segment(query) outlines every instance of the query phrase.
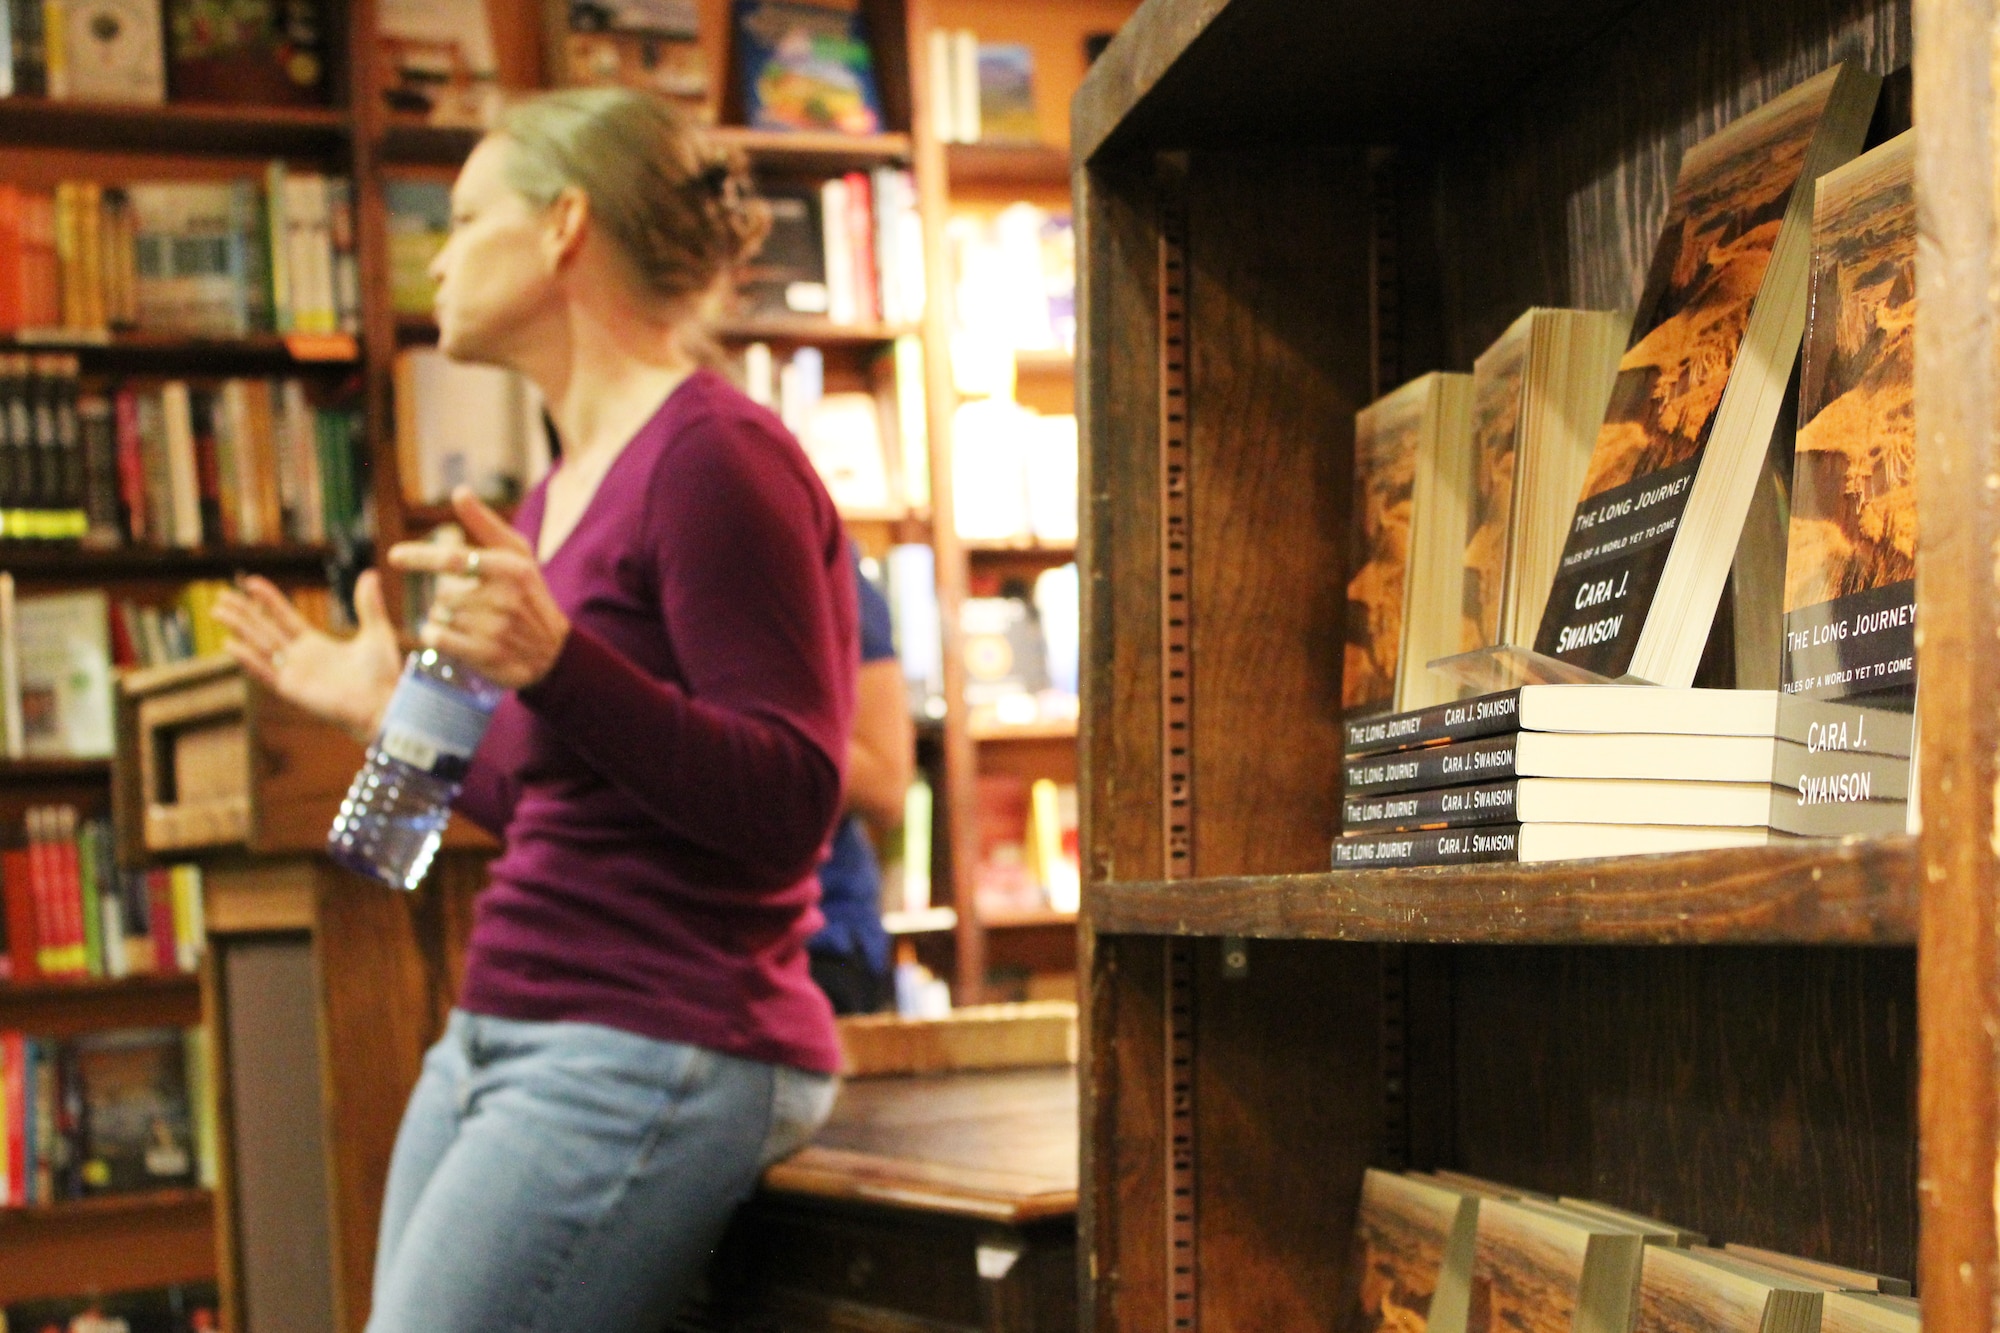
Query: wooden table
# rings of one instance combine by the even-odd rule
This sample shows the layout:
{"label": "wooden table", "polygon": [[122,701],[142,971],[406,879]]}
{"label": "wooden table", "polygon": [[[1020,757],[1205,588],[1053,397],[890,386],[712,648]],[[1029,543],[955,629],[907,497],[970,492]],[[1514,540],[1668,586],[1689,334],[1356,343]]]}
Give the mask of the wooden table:
{"label": "wooden table", "polygon": [[810,1147],[767,1172],[761,1192],[740,1214],[715,1268],[713,1298],[703,1326],[748,1330],[976,1330],[982,1333],[1046,1333],[1077,1328],[1076,1211],[1078,1169],[1077,1092],[1073,1067],[850,1080],[831,1119]]}

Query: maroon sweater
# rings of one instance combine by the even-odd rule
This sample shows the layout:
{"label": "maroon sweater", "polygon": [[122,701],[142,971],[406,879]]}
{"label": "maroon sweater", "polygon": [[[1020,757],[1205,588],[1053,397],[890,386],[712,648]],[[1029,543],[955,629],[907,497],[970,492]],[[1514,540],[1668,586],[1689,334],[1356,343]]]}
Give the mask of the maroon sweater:
{"label": "maroon sweater", "polygon": [[[858,656],[856,597],[846,540],[832,503],[800,447],[775,418],[706,370],[685,380],[613,463],[575,531],[544,565],[546,581],[573,628],[550,674],[500,704],[456,809],[505,839],[476,912],[461,1003],[471,1012],[523,1020],[591,1022],[762,1061],[831,1072],[839,1063],[830,1007],[809,976],[805,943],[820,925],[815,868],[840,809]],[[515,524],[533,542],[545,509],[545,484],[526,498]]]}

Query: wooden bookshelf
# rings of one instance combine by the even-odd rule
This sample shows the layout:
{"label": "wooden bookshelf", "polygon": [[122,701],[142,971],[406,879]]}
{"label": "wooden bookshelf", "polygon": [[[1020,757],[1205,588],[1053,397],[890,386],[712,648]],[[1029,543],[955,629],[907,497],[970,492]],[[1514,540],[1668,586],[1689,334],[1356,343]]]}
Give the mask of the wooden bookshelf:
{"label": "wooden bookshelf", "polygon": [[1009,723],[975,718],[971,726],[973,740],[983,743],[994,743],[1058,741],[1074,741],[1078,733],[1078,721],[1068,718],[1055,718],[1023,723]]}
{"label": "wooden bookshelf", "polygon": [[344,112],[336,108],[223,106],[187,103],[127,104],[13,97],[0,99],[0,141],[12,148],[25,148],[228,156],[322,156],[339,151],[349,139],[349,121]]}
{"label": "wooden bookshelf", "polygon": [[725,316],[711,326],[716,337],[731,343],[757,341],[847,347],[881,344],[918,331],[912,327],[870,323],[836,324],[824,319],[811,317],[743,317]]}
{"label": "wooden bookshelf", "polygon": [[135,546],[93,549],[55,543],[0,543],[0,568],[19,577],[76,582],[111,580],[225,578],[242,571],[279,575],[315,574],[324,571],[332,553],[330,547],[297,545],[183,549]]}
{"label": "wooden bookshelf", "polygon": [[0,1305],[28,1299],[143,1288],[212,1278],[215,1271],[215,1198],[206,1190],[176,1190],[100,1197],[31,1208],[0,1210],[0,1248],[9,1258],[0,1268]]}
{"label": "wooden bookshelf", "polygon": [[199,1024],[202,1016],[200,979],[197,974],[165,973],[114,979],[82,978],[0,983],[0,1031],[20,1031],[36,1035],[65,1036],[98,1029],[121,1027],[191,1027]]}
{"label": "wooden bookshelf", "polygon": [[60,333],[8,341],[7,350],[25,353],[58,352],[77,354],[87,374],[181,374],[225,376],[258,372],[295,374],[352,366],[358,359],[358,348],[352,339],[343,336],[303,339],[274,335],[255,335],[237,338],[211,338],[158,334],[134,331],[98,338],[81,335],[72,338]]}
{"label": "wooden bookshelf", "polygon": [[[1083,983],[1084,1328],[1333,1327],[1349,1260],[1354,1204],[1364,1168],[1450,1168],[1638,1209],[1733,1240],[1914,1278],[1929,1333],[1990,1329],[1996,1288],[1992,1043],[2000,976],[1995,934],[1993,640],[2000,602],[1989,571],[2000,500],[1963,480],[1996,470],[1994,296],[1974,275],[1994,262],[1992,112],[1982,100],[1995,4],[1917,7],[1893,1],[1730,3],[1361,6],[1285,0],[1149,0],[1099,61],[1074,104],[1083,318],[1077,396],[1084,443]],[[1919,253],[1918,398],[1925,744],[1922,836],[1543,865],[1330,873],[1325,866],[1339,819],[1342,604],[1354,411],[1418,373],[1463,369],[1526,306],[1628,307],[1684,148],[1846,54],[1889,76],[1872,142],[1916,121],[1926,245]]]}
{"label": "wooden bookshelf", "polygon": [[946,147],[946,163],[954,188],[969,186],[1010,188],[1031,187],[1058,190],[1068,189],[1070,167],[1068,153],[1058,146],[978,143],[951,143]]}

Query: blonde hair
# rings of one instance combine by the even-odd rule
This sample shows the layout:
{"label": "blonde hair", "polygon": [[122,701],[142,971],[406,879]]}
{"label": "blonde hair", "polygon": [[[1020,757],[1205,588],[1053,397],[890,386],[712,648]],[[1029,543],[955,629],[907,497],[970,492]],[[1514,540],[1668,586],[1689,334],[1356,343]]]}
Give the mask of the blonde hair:
{"label": "blonde hair", "polygon": [[719,278],[754,253],[771,226],[768,206],[756,197],[742,153],[708,143],[682,110],[660,96],[626,88],[581,88],[545,92],[505,106],[493,131],[510,142],[501,173],[510,188],[541,207],[551,205],[566,188],[578,188],[589,201],[591,217],[626,259],[635,282],[648,296],[665,305],[692,308],[714,289]]}

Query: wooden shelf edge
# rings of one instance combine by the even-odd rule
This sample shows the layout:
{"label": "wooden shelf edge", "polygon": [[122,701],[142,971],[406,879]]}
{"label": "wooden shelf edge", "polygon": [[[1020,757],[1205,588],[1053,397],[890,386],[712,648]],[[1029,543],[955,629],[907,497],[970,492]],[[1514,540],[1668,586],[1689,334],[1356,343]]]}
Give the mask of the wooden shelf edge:
{"label": "wooden shelf edge", "polygon": [[[755,166],[831,172],[839,168],[905,162],[912,156],[911,138],[908,134],[848,135],[830,132],[798,132],[759,130],[738,126],[711,126],[703,131],[712,142],[739,149]],[[396,119],[385,127],[378,146],[384,162],[400,165],[459,165],[486,131],[476,126],[433,125],[413,120]]]}
{"label": "wooden shelf edge", "polygon": [[1047,144],[994,143],[951,143],[946,145],[947,174],[952,186],[1039,186],[1067,191],[1070,186],[1070,157],[1065,149]]}
{"label": "wooden shelf edge", "polygon": [[0,569],[21,576],[44,578],[180,577],[225,576],[239,569],[268,572],[323,569],[331,549],[319,546],[272,546],[205,548],[124,547],[102,550],[59,544],[41,545],[0,543]]}
{"label": "wooden shelf edge", "polygon": [[193,1209],[213,1209],[215,1196],[211,1190],[195,1188],[137,1192],[105,1195],[61,1202],[0,1209],[0,1229],[125,1216],[137,1217]]}
{"label": "wooden shelf edge", "polygon": [[999,912],[983,915],[980,919],[981,928],[990,931],[1074,926],[1078,919],[1078,914],[1050,909],[1042,909],[1034,911],[1017,911]]}
{"label": "wooden shelf edge", "polygon": [[74,1000],[96,997],[156,993],[190,993],[199,991],[200,979],[198,972],[144,973],[118,978],[89,977],[44,979],[28,982],[0,981],[0,1010],[11,1000],[52,998]]}
{"label": "wooden shelf edge", "polygon": [[1250,937],[1380,942],[1530,944],[1792,944],[1913,945],[1917,936],[1918,866],[1915,839],[1901,836],[1883,839],[1802,842],[1770,847],[1540,864],[1198,879],[1172,882],[1109,882],[1086,886],[1083,911],[1097,933]]}
{"label": "wooden shelf edge", "polygon": [[708,329],[718,339],[727,342],[766,341],[823,345],[859,345],[885,343],[919,331],[916,326],[896,326],[880,324],[836,324],[824,319],[809,317],[788,318],[774,317],[724,317],[713,322]]}
{"label": "wooden shelf edge", "polygon": [[996,743],[1076,740],[1079,724],[1074,718],[1058,718],[1033,723],[1019,724],[1004,724],[975,722],[969,728],[972,739],[978,743]]}
{"label": "wooden shelf edge", "polygon": [[350,132],[345,112],[333,107],[258,107],[173,101],[162,104],[97,102],[23,97],[0,99],[0,137],[12,146],[104,149],[115,143],[119,151],[196,153],[214,155],[327,151],[343,143]]}

